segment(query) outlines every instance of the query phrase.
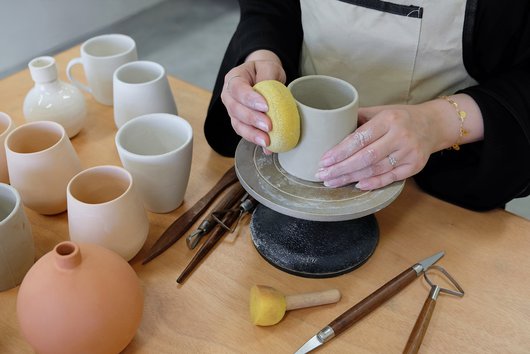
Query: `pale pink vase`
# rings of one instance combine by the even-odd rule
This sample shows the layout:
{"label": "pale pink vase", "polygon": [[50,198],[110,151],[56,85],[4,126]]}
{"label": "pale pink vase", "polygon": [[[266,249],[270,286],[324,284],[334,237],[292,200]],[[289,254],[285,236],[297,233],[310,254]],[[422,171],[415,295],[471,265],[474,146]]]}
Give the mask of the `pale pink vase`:
{"label": "pale pink vase", "polygon": [[50,252],[40,258],[28,272],[19,289],[17,300],[17,315],[23,336],[39,354],[89,354],[118,353],[124,349],[133,338],[142,319],[144,296],[138,277],[130,265],[114,252],[94,244],[79,244],[66,241],[59,244]]}
{"label": "pale pink vase", "polygon": [[7,137],[5,144],[7,162],[11,185],[17,189],[25,206],[41,214],[50,215],[57,214],[66,210],[66,187],[70,179],[82,169],[80,161],[63,127],[58,123],[50,121],[38,121],[24,124],[14,129]]}
{"label": "pale pink vase", "polygon": [[144,244],[149,231],[149,221],[143,203],[138,194],[131,174],[122,167],[109,165],[92,167],[81,172],[72,178],[67,188],[68,219],[70,239],[75,242],[84,242],[95,243],[108,248],[119,254],[127,261],[133,258],[140,250]]}
{"label": "pale pink vase", "polygon": [[6,158],[4,143],[7,136],[15,127],[15,125],[9,115],[3,112],[0,112],[0,182],[9,184],[9,178],[7,165]]}

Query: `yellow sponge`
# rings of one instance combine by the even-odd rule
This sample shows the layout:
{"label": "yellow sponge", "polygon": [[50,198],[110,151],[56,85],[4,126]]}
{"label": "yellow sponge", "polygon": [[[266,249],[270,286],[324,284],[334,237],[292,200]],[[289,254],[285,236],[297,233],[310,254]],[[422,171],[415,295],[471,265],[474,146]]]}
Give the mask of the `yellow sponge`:
{"label": "yellow sponge", "polygon": [[250,310],[251,320],[253,324],[263,326],[269,326],[278,323],[283,317],[286,311],[287,304],[284,295],[272,287],[261,285],[255,285],[251,288],[250,295]]}
{"label": "yellow sponge", "polygon": [[253,88],[264,97],[268,105],[268,111],[266,113],[272,122],[272,129],[269,133],[270,141],[270,145],[266,148],[273,152],[285,152],[290,150],[296,146],[300,138],[300,119],[295,100],[288,88],[280,82],[275,80],[265,80],[256,84]]}

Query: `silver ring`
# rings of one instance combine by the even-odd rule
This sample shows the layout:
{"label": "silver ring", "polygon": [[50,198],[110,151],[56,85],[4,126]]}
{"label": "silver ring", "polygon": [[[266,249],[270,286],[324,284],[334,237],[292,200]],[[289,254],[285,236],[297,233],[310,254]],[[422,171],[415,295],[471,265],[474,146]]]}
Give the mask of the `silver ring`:
{"label": "silver ring", "polygon": [[397,159],[394,157],[390,155],[388,155],[388,157],[387,157],[389,162],[392,167],[395,167],[397,163]]}
{"label": "silver ring", "polygon": [[229,89],[229,87],[231,80],[235,79],[233,78],[241,77],[240,75],[236,75],[231,77],[227,80],[226,87],[226,91],[229,92],[230,92]]}

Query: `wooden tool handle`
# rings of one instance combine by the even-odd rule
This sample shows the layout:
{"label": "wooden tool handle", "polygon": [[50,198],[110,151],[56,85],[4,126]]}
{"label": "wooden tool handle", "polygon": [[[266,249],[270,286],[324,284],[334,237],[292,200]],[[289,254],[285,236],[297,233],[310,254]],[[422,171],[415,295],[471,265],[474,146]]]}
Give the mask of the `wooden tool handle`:
{"label": "wooden tool handle", "polygon": [[435,289],[437,287],[432,287],[429,295],[425,301],[421,311],[418,317],[404,349],[403,354],[414,354],[418,353],[420,347],[431,319],[436,303],[436,299],[434,295]]}
{"label": "wooden tool handle", "polygon": [[[198,265],[201,261],[209,252],[227,231],[227,230],[220,225],[216,225],[210,237],[205,241],[189,263],[177,279],[177,283],[182,284],[184,281]],[[246,192],[239,182],[227,192],[226,198],[231,201],[226,204],[230,207],[234,207],[242,199]],[[239,216],[238,213],[228,213],[224,219],[221,221],[230,228],[235,223]]]}
{"label": "wooden tool handle", "polygon": [[210,205],[218,195],[228,187],[237,181],[237,176],[233,165],[212,188],[197,202],[192,207],[173,222],[164,232],[151,248],[142,263],[144,265],[162,253],[182,237],[182,236],[198,219]]}
{"label": "wooden tool handle", "polygon": [[329,290],[307,293],[293,295],[289,295],[285,296],[286,304],[286,310],[291,310],[310,307],[322,305],[327,304],[335,303],[339,301],[341,297],[341,292],[337,289],[329,289]]}
{"label": "wooden tool handle", "polygon": [[351,308],[330,323],[329,325],[334,331],[336,336],[360,320],[366,315],[371,312],[401,290],[407,285],[411,283],[417,276],[416,272],[413,268],[409,268],[388,282],[373,293]]}

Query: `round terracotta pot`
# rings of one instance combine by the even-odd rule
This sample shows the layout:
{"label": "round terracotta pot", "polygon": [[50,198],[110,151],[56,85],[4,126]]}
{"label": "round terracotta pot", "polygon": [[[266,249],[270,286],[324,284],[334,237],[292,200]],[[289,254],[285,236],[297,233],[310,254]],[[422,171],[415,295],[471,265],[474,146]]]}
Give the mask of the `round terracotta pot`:
{"label": "round terracotta pot", "polygon": [[17,296],[17,314],[22,334],[39,354],[52,353],[56,354],[67,353],[118,353],[124,349],[134,336],[140,324],[143,310],[143,293],[138,277],[130,265],[116,253],[98,245],[66,241],[60,243],[50,252],[41,257],[28,272],[22,282]]}

